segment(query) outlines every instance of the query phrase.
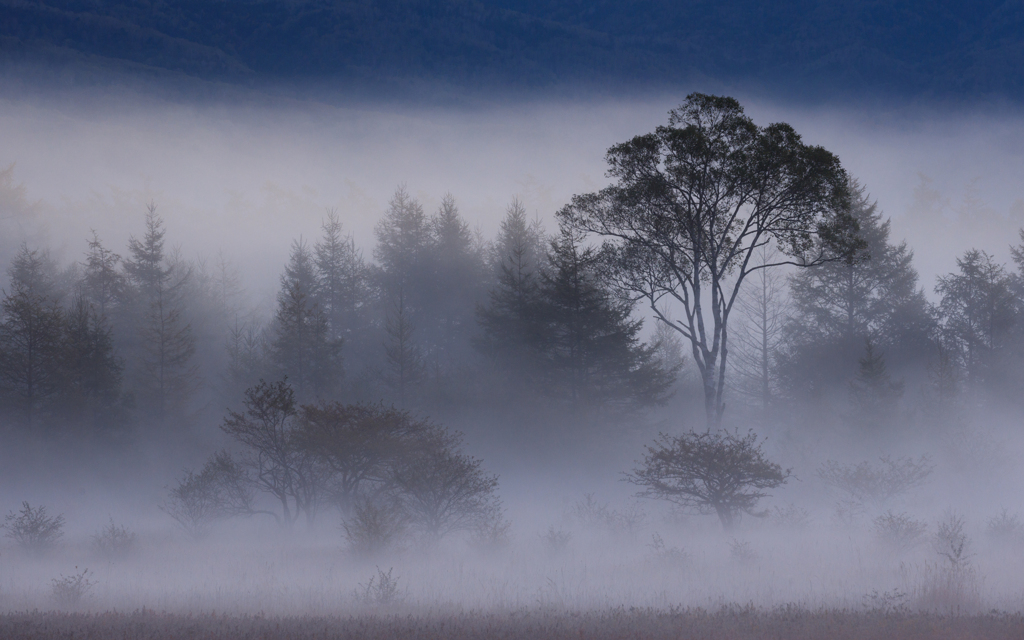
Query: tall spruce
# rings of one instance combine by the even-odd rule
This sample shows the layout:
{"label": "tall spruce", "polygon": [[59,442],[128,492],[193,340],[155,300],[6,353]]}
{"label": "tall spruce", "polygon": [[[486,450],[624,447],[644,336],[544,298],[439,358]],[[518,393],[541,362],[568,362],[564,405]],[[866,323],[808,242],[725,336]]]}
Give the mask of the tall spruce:
{"label": "tall spruce", "polygon": [[450,372],[469,357],[470,343],[468,339],[475,324],[475,308],[485,294],[485,268],[482,251],[476,242],[468,224],[460,214],[454,197],[449,192],[443,198],[438,210],[430,219],[431,234],[430,263],[432,274],[430,307],[425,314],[429,323],[430,341],[435,344],[438,352],[437,364]]}
{"label": "tall spruce", "polygon": [[1012,290],[1012,281],[1002,265],[996,263],[988,253],[971,249],[957,260],[958,271],[939,277],[935,291],[941,298],[938,308],[940,313],[942,340],[960,370],[968,392],[979,402],[985,382],[993,389],[1001,383],[1005,373],[1004,368],[1007,363],[1002,353],[1009,344],[1016,321],[1016,304]]}
{"label": "tall spruce", "polygon": [[525,207],[519,199],[514,199],[507,209],[492,250],[492,266],[496,280],[489,293],[487,305],[478,306],[477,317],[482,332],[476,344],[482,351],[496,361],[509,373],[518,377],[532,368],[531,343],[535,341],[537,304],[539,300],[540,270],[544,254],[542,229],[538,223],[531,224],[527,219]]}
{"label": "tall spruce", "polygon": [[135,300],[135,352],[131,375],[140,405],[159,420],[182,414],[199,382],[198,366],[193,362],[196,346],[191,325],[186,315],[184,289],[192,273],[181,264],[168,265],[164,253],[165,231],[162,218],[157,214],[155,205],[149,204],[145,219],[146,231],[141,240],[131,235],[129,242],[129,258],[124,261],[124,269],[132,286]]}
{"label": "tall spruce", "polygon": [[345,339],[349,344],[365,339],[367,305],[369,298],[366,266],[351,235],[342,235],[343,227],[335,210],[329,210],[322,226],[322,236],[314,246],[315,278],[315,298],[325,313],[333,339]]}
{"label": "tall spruce", "polygon": [[863,250],[842,259],[799,271],[790,278],[792,314],[785,330],[785,346],[781,366],[788,391],[797,396],[841,388],[855,375],[865,339],[886,351],[894,361],[903,363],[905,368],[919,368],[923,373],[933,352],[931,340],[934,324],[923,290],[918,285],[918,274],[912,265],[913,253],[905,241],[895,245],[890,242],[890,224],[860,184],[854,181],[850,184],[852,217],[859,223],[860,235],[866,243]]}
{"label": "tall spruce", "polygon": [[631,318],[633,305],[630,301],[616,297],[600,277],[598,252],[581,244],[582,234],[562,225],[559,236],[551,241],[547,259],[547,269],[542,273],[536,316],[537,326],[530,345],[536,353],[541,365],[538,391],[550,397],[565,398],[574,409],[606,408],[618,405],[641,406],[659,403],[665,400],[676,371],[664,369],[653,348],[643,344],[638,336],[644,321]]}
{"label": "tall spruce", "polygon": [[344,373],[342,359],[342,339],[332,336],[327,315],[316,299],[317,279],[313,255],[308,246],[300,239],[294,243],[289,261],[281,278],[281,287],[277,297],[277,310],[274,323],[274,336],[271,347],[276,374],[287,379],[292,386],[299,401],[304,402],[317,398],[332,399],[338,394]]}
{"label": "tall spruce", "polygon": [[40,425],[40,414],[47,410],[59,389],[61,357],[60,351],[64,314],[56,294],[53,265],[46,255],[23,244],[9,268],[10,286],[3,291],[3,299],[0,307],[0,391],[13,419],[30,430]]}

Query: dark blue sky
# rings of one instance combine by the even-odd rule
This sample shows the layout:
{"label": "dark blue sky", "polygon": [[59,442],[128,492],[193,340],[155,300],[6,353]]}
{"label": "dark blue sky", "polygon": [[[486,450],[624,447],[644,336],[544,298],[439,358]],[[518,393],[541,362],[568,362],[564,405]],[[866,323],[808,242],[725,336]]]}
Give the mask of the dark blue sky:
{"label": "dark blue sky", "polygon": [[419,92],[430,88],[456,92],[521,91],[546,93],[591,92],[612,94],[672,88],[701,82],[742,88],[778,98],[817,102],[856,98],[954,102],[1019,101],[1024,94],[1024,0],[957,2],[946,0],[796,0],[770,3],[747,0],[474,0],[396,0],[343,2],[322,0],[20,0],[0,0],[0,51],[6,59],[94,71],[193,78],[245,85],[266,83],[388,93]]}

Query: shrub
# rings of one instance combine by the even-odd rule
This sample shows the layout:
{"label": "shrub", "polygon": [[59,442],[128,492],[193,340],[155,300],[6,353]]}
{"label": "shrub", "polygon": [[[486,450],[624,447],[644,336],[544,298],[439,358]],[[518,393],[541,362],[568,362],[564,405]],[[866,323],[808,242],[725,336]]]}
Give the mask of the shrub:
{"label": "shrub", "polygon": [[670,547],[666,545],[662,537],[657,533],[652,533],[652,542],[648,545],[652,550],[656,560],[662,565],[672,565],[676,566],[688,564],[691,558],[689,554],[684,550],[675,546]]}
{"label": "shrub", "polygon": [[111,517],[109,524],[98,534],[93,536],[93,545],[97,553],[109,560],[123,559],[131,554],[137,541],[137,534],[131,531],[125,526],[116,525]]}
{"label": "shrub", "polygon": [[42,506],[33,509],[27,501],[22,503],[22,509],[17,513],[11,512],[6,516],[3,527],[6,531],[5,536],[12,539],[24,550],[35,555],[42,555],[56,547],[59,541],[63,536],[63,528],[65,521],[62,515],[52,516],[47,515],[46,508]]}
{"label": "shrub", "polygon": [[845,513],[855,514],[867,506],[882,507],[894,499],[923,484],[934,470],[934,466],[926,455],[916,460],[909,457],[904,457],[893,460],[890,456],[884,456],[879,459],[879,465],[874,465],[866,461],[853,465],[844,465],[832,460],[827,461],[817,472],[818,477],[827,485],[840,494],[840,510]]}
{"label": "shrub", "polygon": [[1011,514],[1005,507],[999,514],[989,520],[986,529],[986,533],[995,541],[1003,544],[1024,542],[1024,527],[1017,514]]}
{"label": "shrub", "polygon": [[899,554],[907,553],[922,543],[928,525],[922,521],[915,520],[905,513],[896,514],[890,510],[873,520],[873,528],[881,543],[886,547]]}
{"label": "shrub", "polygon": [[766,459],[761,443],[753,430],[743,437],[726,431],[700,433],[691,431],[676,438],[662,434],[654,444],[647,447],[647,453],[639,467],[624,476],[626,480],[644,488],[638,496],[665,499],[684,509],[717,514],[725,530],[733,530],[740,512],[762,517],[767,513],[754,511],[758,502],[769,495],[765,490],[775,488],[785,483],[791,472]]}
{"label": "shrub", "polygon": [[730,556],[736,561],[742,564],[747,565],[751,564],[757,561],[759,557],[757,553],[751,546],[749,541],[741,541],[734,538],[729,541],[730,551]]}
{"label": "shrub", "polygon": [[406,539],[408,531],[408,519],[398,503],[390,498],[378,498],[377,500],[365,499],[354,506],[352,516],[342,522],[342,527],[350,551],[359,555],[372,555],[395,549]]}
{"label": "shrub", "polygon": [[620,511],[610,508],[607,504],[598,502],[594,497],[594,493],[587,493],[582,500],[576,502],[569,510],[569,515],[581,525],[588,529],[603,529],[615,535],[620,535],[634,538],[646,518],[646,514],[640,505],[634,503],[624,511]]}
{"label": "shrub", "polygon": [[377,576],[372,576],[366,585],[361,584],[355,591],[355,599],[362,604],[374,606],[386,606],[398,604],[401,599],[398,590],[399,577],[392,577],[393,567],[385,573],[377,566]]}
{"label": "shrub", "polygon": [[541,534],[540,537],[548,551],[552,553],[560,553],[565,551],[572,539],[572,534],[550,525],[548,530],[545,534]]}
{"label": "shrub", "polygon": [[59,579],[52,579],[51,597],[56,605],[60,608],[74,608],[78,606],[86,594],[95,584],[87,578],[88,568],[81,572],[70,576],[61,575]]}

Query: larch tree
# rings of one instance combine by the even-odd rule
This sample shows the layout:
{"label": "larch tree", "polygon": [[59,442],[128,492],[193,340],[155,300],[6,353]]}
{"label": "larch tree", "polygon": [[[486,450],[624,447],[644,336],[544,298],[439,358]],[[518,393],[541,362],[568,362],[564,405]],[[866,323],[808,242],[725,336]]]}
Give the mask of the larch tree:
{"label": "larch tree", "polygon": [[851,215],[857,222],[864,245],[861,250],[842,259],[797,272],[789,279],[793,312],[785,328],[781,367],[788,393],[795,396],[818,392],[826,387],[842,388],[855,373],[866,339],[907,367],[915,365],[923,369],[933,350],[931,339],[934,321],[913,265],[913,254],[905,241],[895,244],[890,241],[890,224],[859,183],[851,182]]}
{"label": "larch tree", "polygon": [[528,221],[525,208],[519,199],[514,199],[507,209],[492,250],[492,263],[495,281],[489,293],[487,304],[478,307],[477,317],[482,333],[476,345],[485,353],[502,364],[510,373],[521,374],[530,369],[530,346],[536,326],[535,312],[539,297],[540,273],[544,256],[544,234],[539,224],[532,224]]}
{"label": "larch tree", "polygon": [[18,420],[30,430],[38,426],[40,414],[56,394],[59,388],[61,338],[64,324],[64,313],[56,294],[53,279],[54,267],[45,255],[22,245],[9,270],[10,278],[9,288],[5,289],[0,307],[0,389]]}
{"label": "larch tree", "polygon": [[133,294],[138,305],[135,333],[137,353],[133,354],[137,360],[132,376],[136,384],[139,398],[146,408],[161,420],[184,410],[190,397],[198,385],[198,366],[192,361],[197,349],[191,326],[186,315],[183,291],[191,274],[179,265],[167,265],[163,248],[165,232],[162,219],[156,212],[156,205],[149,204],[145,220],[146,231],[141,240],[133,236],[129,240],[129,258],[124,261],[124,270],[134,290]]}
{"label": "larch tree", "polygon": [[306,244],[300,240],[295,243],[281,279],[281,286],[277,299],[277,311],[274,321],[274,335],[271,345],[271,352],[277,376],[291,380],[300,402],[318,398],[329,398],[337,393],[344,373],[342,359],[342,339],[332,336],[327,315],[314,296],[317,284],[314,256]]}

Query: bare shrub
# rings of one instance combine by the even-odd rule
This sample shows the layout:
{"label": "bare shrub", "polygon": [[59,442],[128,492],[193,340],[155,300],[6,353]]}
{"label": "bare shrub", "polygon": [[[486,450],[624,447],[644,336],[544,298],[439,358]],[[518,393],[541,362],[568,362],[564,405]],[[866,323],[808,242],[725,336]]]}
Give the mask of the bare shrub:
{"label": "bare shrub", "polygon": [[58,607],[64,609],[71,609],[77,607],[95,583],[88,579],[88,568],[78,573],[68,576],[62,575],[58,578],[52,580],[51,593],[51,598]]}
{"label": "bare shrub", "polygon": [[670,547],[666,545],[662,537],[657,533],[652,533],[652,542],[647,546],[652,549],[655,558],[659,564],[667,564],[677,566],[688,564],[691,560],[690,555],[684,550],[675,546]]}
{"label": "bare shrub", "polygon": [[914,587],[910,590],[916,606],[923,610],[957,613],[969,613],[980,610],[981,604],[979,581],[976,571],[971,561],[970,540],[964,530],[965,523],[963,517],[950,511],[938,524],[932,541],[935,551],[943,559],[936,563],[926,563],[914,576],[907,566],[901,566],[901,572],[912,580]]}
{"label": "bare shrub", "polygon": [[909,612],[907,605],[908,594],[896,588],[892,590],[879,593],[877,590],[872,590],[871,594],[866,594],[863,599],[864,607],[869,611],[879,613],[884,615],[905,614]]}
{"label": "bare shrub", "polygon": [[227,452],[221,451],[213,455],[198,473],[193,470],[186,470],[185,475],[176,486],[170,489],[168,498],[158,507],[176,521],[186,534],[196,540],[204,538],[217,520],[234,515],[250,515],[256,513],[269,513],[256,510],[253,505],[254,495],[244,471]]}
{"label": "bare shrub", "polygon": [[946,514],[943,520],[938,523],[936,532],[933,539],[934,546],[937,553],[948,561],[951,567],[956,568],[968,566],[971,558],[970,547],[971,541],[964,531],[965,522],[963,517],[952,511]]}
{"label": "bare shrub", "polygon": [[732,559],[744,565],[754,564],[760,557],[748,541],[741,541],[734,538],[729,541],[730,551],[730,555]]}
{"label": "bare shrub", "polygon": [[924,536],[927,530],[927,524],[922,521],[916,520],[906,513],[895,513],[891,510],[873,519],[873,529],[877,537],[883,546],[898,554],[905,554],[917,547],[924,541]]}
{"label": "bare shrub", "polygon": [[807,510],[800,507],[794,504],[790,504],[784,507],[775,506],[769,513],[769,521],[774,525],[779,527],[797,529],[805,529],[809,527],[812,521],[810,514]]}
{"label": "bare shrub", "polygon": [[372,577],[365,585],[361,583],[354,593],[356,601],[364,605],[377,606],[390,606],[400,603],[401,599],[398,589],[399,577],[392,577],[393,567],[385,573],[377,566],[377,575]]}
{"label": "bare shrub", "polygon": [[470,545],[482,551],[496,551],[508,548],[511,543],[511,522],[504,518],[502,514],[496,516],[489,521],[483,522],[474,530],[470,540]]}
{"label": "bare shrub", "polygon": [[889,456],[882,456],[877,465],[866,461],[856,464],[842,464],[833,460],[827,461],[817,472],[818,477],[840,495],[840,511],[846,514],[855,515],[867,507],[883,508],[892,500],[924,484],[934,469],[934,466],[926,455],[916,460],[910,457],[902,457],[894,460]]}
{"label": "bare shrub", "polygon": [[1010,513],[1008,509],[1004,508],[1000,513],[989,520],[987,524],[986,531],[987,535],[994,541],[1001,544],[1018,544],[1024,542],[1024,525],[1016,513]]}
{"label": "bare shrub", "polygon": [[62,515],[52,516],[47,515],[46,508],[42,506],[34,508],[27,501],[22,503],[22,508],[18,513],[12,512],[5,516],[5,521],[3,527],[6,531],[5,536],[15,541],[24,551],[37,556],[46,554],[57,546],[63,535],[65,520]]}
{"label": "bare shrub", "polygon": [[342,527],[350,552],[359,555],[368,556],[396,549],[401,546],[408,534],[408,518],[398,503],[386,497],[382,497],[375,500],[366,499],[354,505],[351,516],[343,521]]}
{"label": "bare shrub", "polygon": [[591,530],[603,529],[615,535],[625,536],[633,539],[646,518],[646,513],[639,504],[634,503],[628,506],[623,512],[610,508],[608,504],[599,502],[594,497],[594,493],[587,493],[582,500],[576,502],[569,508],[569,515],[578,523],[584,527]]}
{"label": "bare shrub", "polygon": [[566,551],[572,539],[572,533],[559,529],[555,529],[554,525],[550,525],[547,532],[539,536],[549,552],[557,554]]}
{"label": "bare shrub", "polygon": [[137,534],[131,531],[125,526],[115,524],[111,517],[109,524],[102,529],[100,533],[93,536],[93,546],[97,553],[109,560],[118,560],[129,556],[134,550],[137,540]]}

